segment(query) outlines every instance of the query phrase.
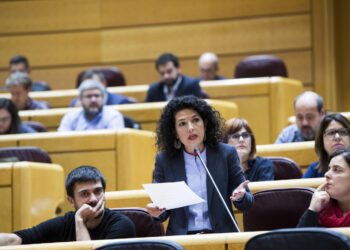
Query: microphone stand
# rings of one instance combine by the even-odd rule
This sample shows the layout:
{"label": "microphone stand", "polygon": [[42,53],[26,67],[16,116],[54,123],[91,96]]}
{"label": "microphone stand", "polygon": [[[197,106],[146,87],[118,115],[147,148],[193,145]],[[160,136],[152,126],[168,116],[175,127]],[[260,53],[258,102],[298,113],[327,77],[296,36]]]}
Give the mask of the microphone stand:
{"label": "microphone stand", "polygon": [[224,206],[232,221],[238,233],[239,232],[240,232],[239,228],[234,218],[226,204],[224,199],[221,194],[215,182],[210,173],[201,156],[200,155],[200,150],[197,148],[195,148],[194,151],[195,156],[198,156],[209,177],[217,192]]}

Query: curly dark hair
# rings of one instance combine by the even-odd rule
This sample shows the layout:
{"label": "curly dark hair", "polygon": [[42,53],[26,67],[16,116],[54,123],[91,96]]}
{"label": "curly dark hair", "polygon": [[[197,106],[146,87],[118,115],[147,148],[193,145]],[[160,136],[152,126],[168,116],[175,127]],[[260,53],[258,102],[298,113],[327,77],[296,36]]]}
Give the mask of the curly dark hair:
{"label": "curly dark hair", "polygon": [[176,113],[182,110],[187,109],[191,109],[196,111],[200,116],[206,124],[205,138],[206,138],[204,143],[212,147],[216,147],[221,140],[222,136],[222,132],[223,120],[221,117],[219,112],[214,109],[205,101],[194,96],[187,96],[177,97],[169,101],[169,102],[163,109],[161,117],[157,123],[156,138],[156,145],[159,152],[164,151],[173,157],[178,155],[182,151],[181,147],[180,149],[175,148],[174,143],[176,139],[175,118]]}

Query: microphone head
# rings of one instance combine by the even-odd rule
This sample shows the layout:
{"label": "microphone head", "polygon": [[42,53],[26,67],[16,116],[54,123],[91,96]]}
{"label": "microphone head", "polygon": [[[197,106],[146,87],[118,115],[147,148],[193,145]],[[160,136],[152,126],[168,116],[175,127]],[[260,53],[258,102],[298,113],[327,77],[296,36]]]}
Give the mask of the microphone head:
{"label": "microphone head", "polygon": [[200,152],[199,148],[195,148],[194,150],[194,154],[197,156]]}

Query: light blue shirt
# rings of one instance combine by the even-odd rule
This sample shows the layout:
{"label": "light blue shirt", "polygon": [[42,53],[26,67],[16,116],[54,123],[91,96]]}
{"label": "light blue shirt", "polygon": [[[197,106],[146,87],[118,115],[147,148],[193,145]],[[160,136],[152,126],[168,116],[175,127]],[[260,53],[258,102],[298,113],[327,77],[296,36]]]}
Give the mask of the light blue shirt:
{"label": "light blue shirt", "polygon": [[[207,202],[205,202],[189,206],[188,231],[206,230],[210,230],[212,229],[209,218],[208,213],[207,191],[207,187],[206,182],[207,174],[198,157],[196,157],[183,151],[184,156],[186,176],[187,180],[187,184],[191,190],[204,200]],[[206,165],[206,149],[201,154],[203,160]]]}
{"label": "light blue shirt", "polygon": [[278,137],[275,142],[275,144],[285,143],[296,142],[303,142],[304,140],[304,139],[299,130],[296,124],[293,124],[289,126],[285,128],[284,128]]}
{"label": "light blue shirt", "polygon": [[82,130],[105,129],[117,129],[124,128],[124,120],[122,114],[118,111],[112,108],[104,105],[101,111],[95,118],[91,120],[87,120],[83,109],[78,110],[67,113],[62,119],[59,127],[57,131],[71,131]]}

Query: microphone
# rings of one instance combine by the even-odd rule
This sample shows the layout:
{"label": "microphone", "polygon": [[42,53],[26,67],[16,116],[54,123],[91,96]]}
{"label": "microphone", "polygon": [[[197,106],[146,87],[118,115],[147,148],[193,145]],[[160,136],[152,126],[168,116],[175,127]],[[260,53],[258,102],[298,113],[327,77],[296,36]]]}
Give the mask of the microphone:
{"label": "microphone", "polygon": [[239,232],[240,232],[239,228],[234,218],[226,204],[224,199],[221,194],[216,184],[209,171],[202,158],[200,154],[200,152],[199,148],[195,148],[194,151],[195,156],[198,156],[201,162],[201,163],[206,171],[208,175],[209,176],[211,181],[217,192],[224,206],[232,221],[238,233]]}

